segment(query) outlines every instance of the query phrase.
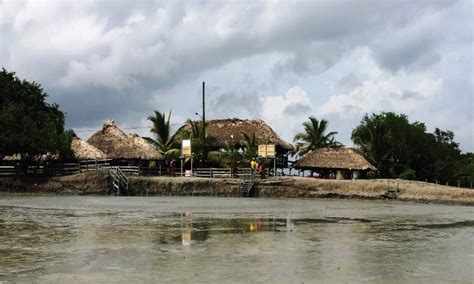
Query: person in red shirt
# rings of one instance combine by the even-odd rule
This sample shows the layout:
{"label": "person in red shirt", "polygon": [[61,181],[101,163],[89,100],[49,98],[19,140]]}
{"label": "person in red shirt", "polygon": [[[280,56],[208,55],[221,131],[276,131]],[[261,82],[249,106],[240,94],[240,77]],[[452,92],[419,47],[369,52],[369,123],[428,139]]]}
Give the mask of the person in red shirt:
{"label": "person in red shirt", "polygon": [[264,167],[263,163],[259,163],[258,166],[258,173],[259,173],[261,178],[264,179],[265,177]]}

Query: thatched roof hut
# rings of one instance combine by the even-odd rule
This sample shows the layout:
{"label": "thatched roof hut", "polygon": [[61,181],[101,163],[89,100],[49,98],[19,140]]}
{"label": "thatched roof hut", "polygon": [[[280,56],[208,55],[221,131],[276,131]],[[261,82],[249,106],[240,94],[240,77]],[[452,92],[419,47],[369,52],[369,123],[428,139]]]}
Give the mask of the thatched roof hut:
{"label": "thatched roof hut", "polygon": [[87,141],[90,144],[104,152],[108,158],[114,159],[137,160],[162,160],[163,156],[142,138],[135,134],[128,136],[120,129],[115,124],[113,121],[106,121],[103,126],[102,129],[93,134]]}
{"label": "thatched roof hut", "polygon": [[84,141],[79,138],[76,137],[72,139],[71,146],[71,150],[73,153],[74,157],[78,160],[95,160],[106,159],[107,157],[105,153],[88,143]]}
{"label": "thatched roof hut", "polygon": [[[49,152],[48,153],[35,155],[31,157],[31,160],[36,161],[57,161],[61,159],[60,154],[57,152],[53,153]],[[26,158],[21,155],[22,154],[16,153],[18,154],[9,155],[2,158],[3,159],[0,160],[13,162],[14,161],[20,161]]]}
{"label": "thatched roof hut", "polygon": [[[244,133],[251,137],[255,134],[256,138],[258,144],[268,144],[272,143],[275,144],[278,150],[286,152],[291,151],[294,149],[292,145],[283,140],[271,127],[262,120],[258,119],[252,120],[244,120],[233,118],[235,119],[209,120],[206,121],[206,136],[210,136],[215,138],[214,145],[210,145],[216,147],[222,147],[225,143],[241,146],[241,143],[244,138],[243,133]],[[190,129],[189,125],[184,125],[178,132],[181,130],[185,130],[189,131]],[[196,124],[202,124],[202,121],[197,121]]]}
{"label": "thatched roof hut", "polygon": [[[73,155],[75,159],[80,160],[94,160],[105,159],[106,155],[101,151],[88,143],[80,139],[81,138],[74,137],[71,142],[71,150]],[[60,153],[48,153],[34,156],[32,160],[39,161],[55,161],[60,160]],[[2,159],[5,161],[19,161],[22,159],[21,154],[13,154],[15,155],[6,156]]]}
{"label": "thatched roof hut", "polygon": [[321,148],[308,153],[302,158],[294,164],[294,168],[301,169],[320,169],[343,170],[356,170],[363,171],[370,170],[374,171],[378,170],[361,155],[351,148]]}

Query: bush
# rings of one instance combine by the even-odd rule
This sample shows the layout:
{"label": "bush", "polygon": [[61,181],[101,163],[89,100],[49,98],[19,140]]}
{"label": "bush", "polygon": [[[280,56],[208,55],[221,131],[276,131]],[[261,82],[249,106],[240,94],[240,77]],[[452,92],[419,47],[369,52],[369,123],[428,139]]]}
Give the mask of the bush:
{"label": "bush", "polygon": [[416,178],[416,171],[410,168],[407,168],[401,173],[399,177],[402,179],[407,180],[415,180]]}

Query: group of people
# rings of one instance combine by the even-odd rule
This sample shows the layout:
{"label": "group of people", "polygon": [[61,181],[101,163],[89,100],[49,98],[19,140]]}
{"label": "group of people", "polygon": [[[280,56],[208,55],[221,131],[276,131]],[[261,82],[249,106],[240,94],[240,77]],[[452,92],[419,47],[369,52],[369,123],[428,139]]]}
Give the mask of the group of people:
{"label": "group of people", "polygon": [[250,163],[250,167],[252,172],[252,177],[256,171],[260,176],[262,179],[265,178],[265,170],[264,165],[263,163],[258,161],[254,158],[253,158]]}

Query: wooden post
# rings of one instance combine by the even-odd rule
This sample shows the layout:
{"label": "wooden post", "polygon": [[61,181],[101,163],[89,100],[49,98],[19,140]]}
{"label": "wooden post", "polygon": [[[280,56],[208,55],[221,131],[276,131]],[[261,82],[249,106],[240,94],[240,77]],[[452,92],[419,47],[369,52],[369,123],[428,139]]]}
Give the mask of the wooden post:
{"label": "wooden post", "polygon": [[274,179],[278,178],[277,177],[276,168],[276,156],[275,154],[274,161]]}

